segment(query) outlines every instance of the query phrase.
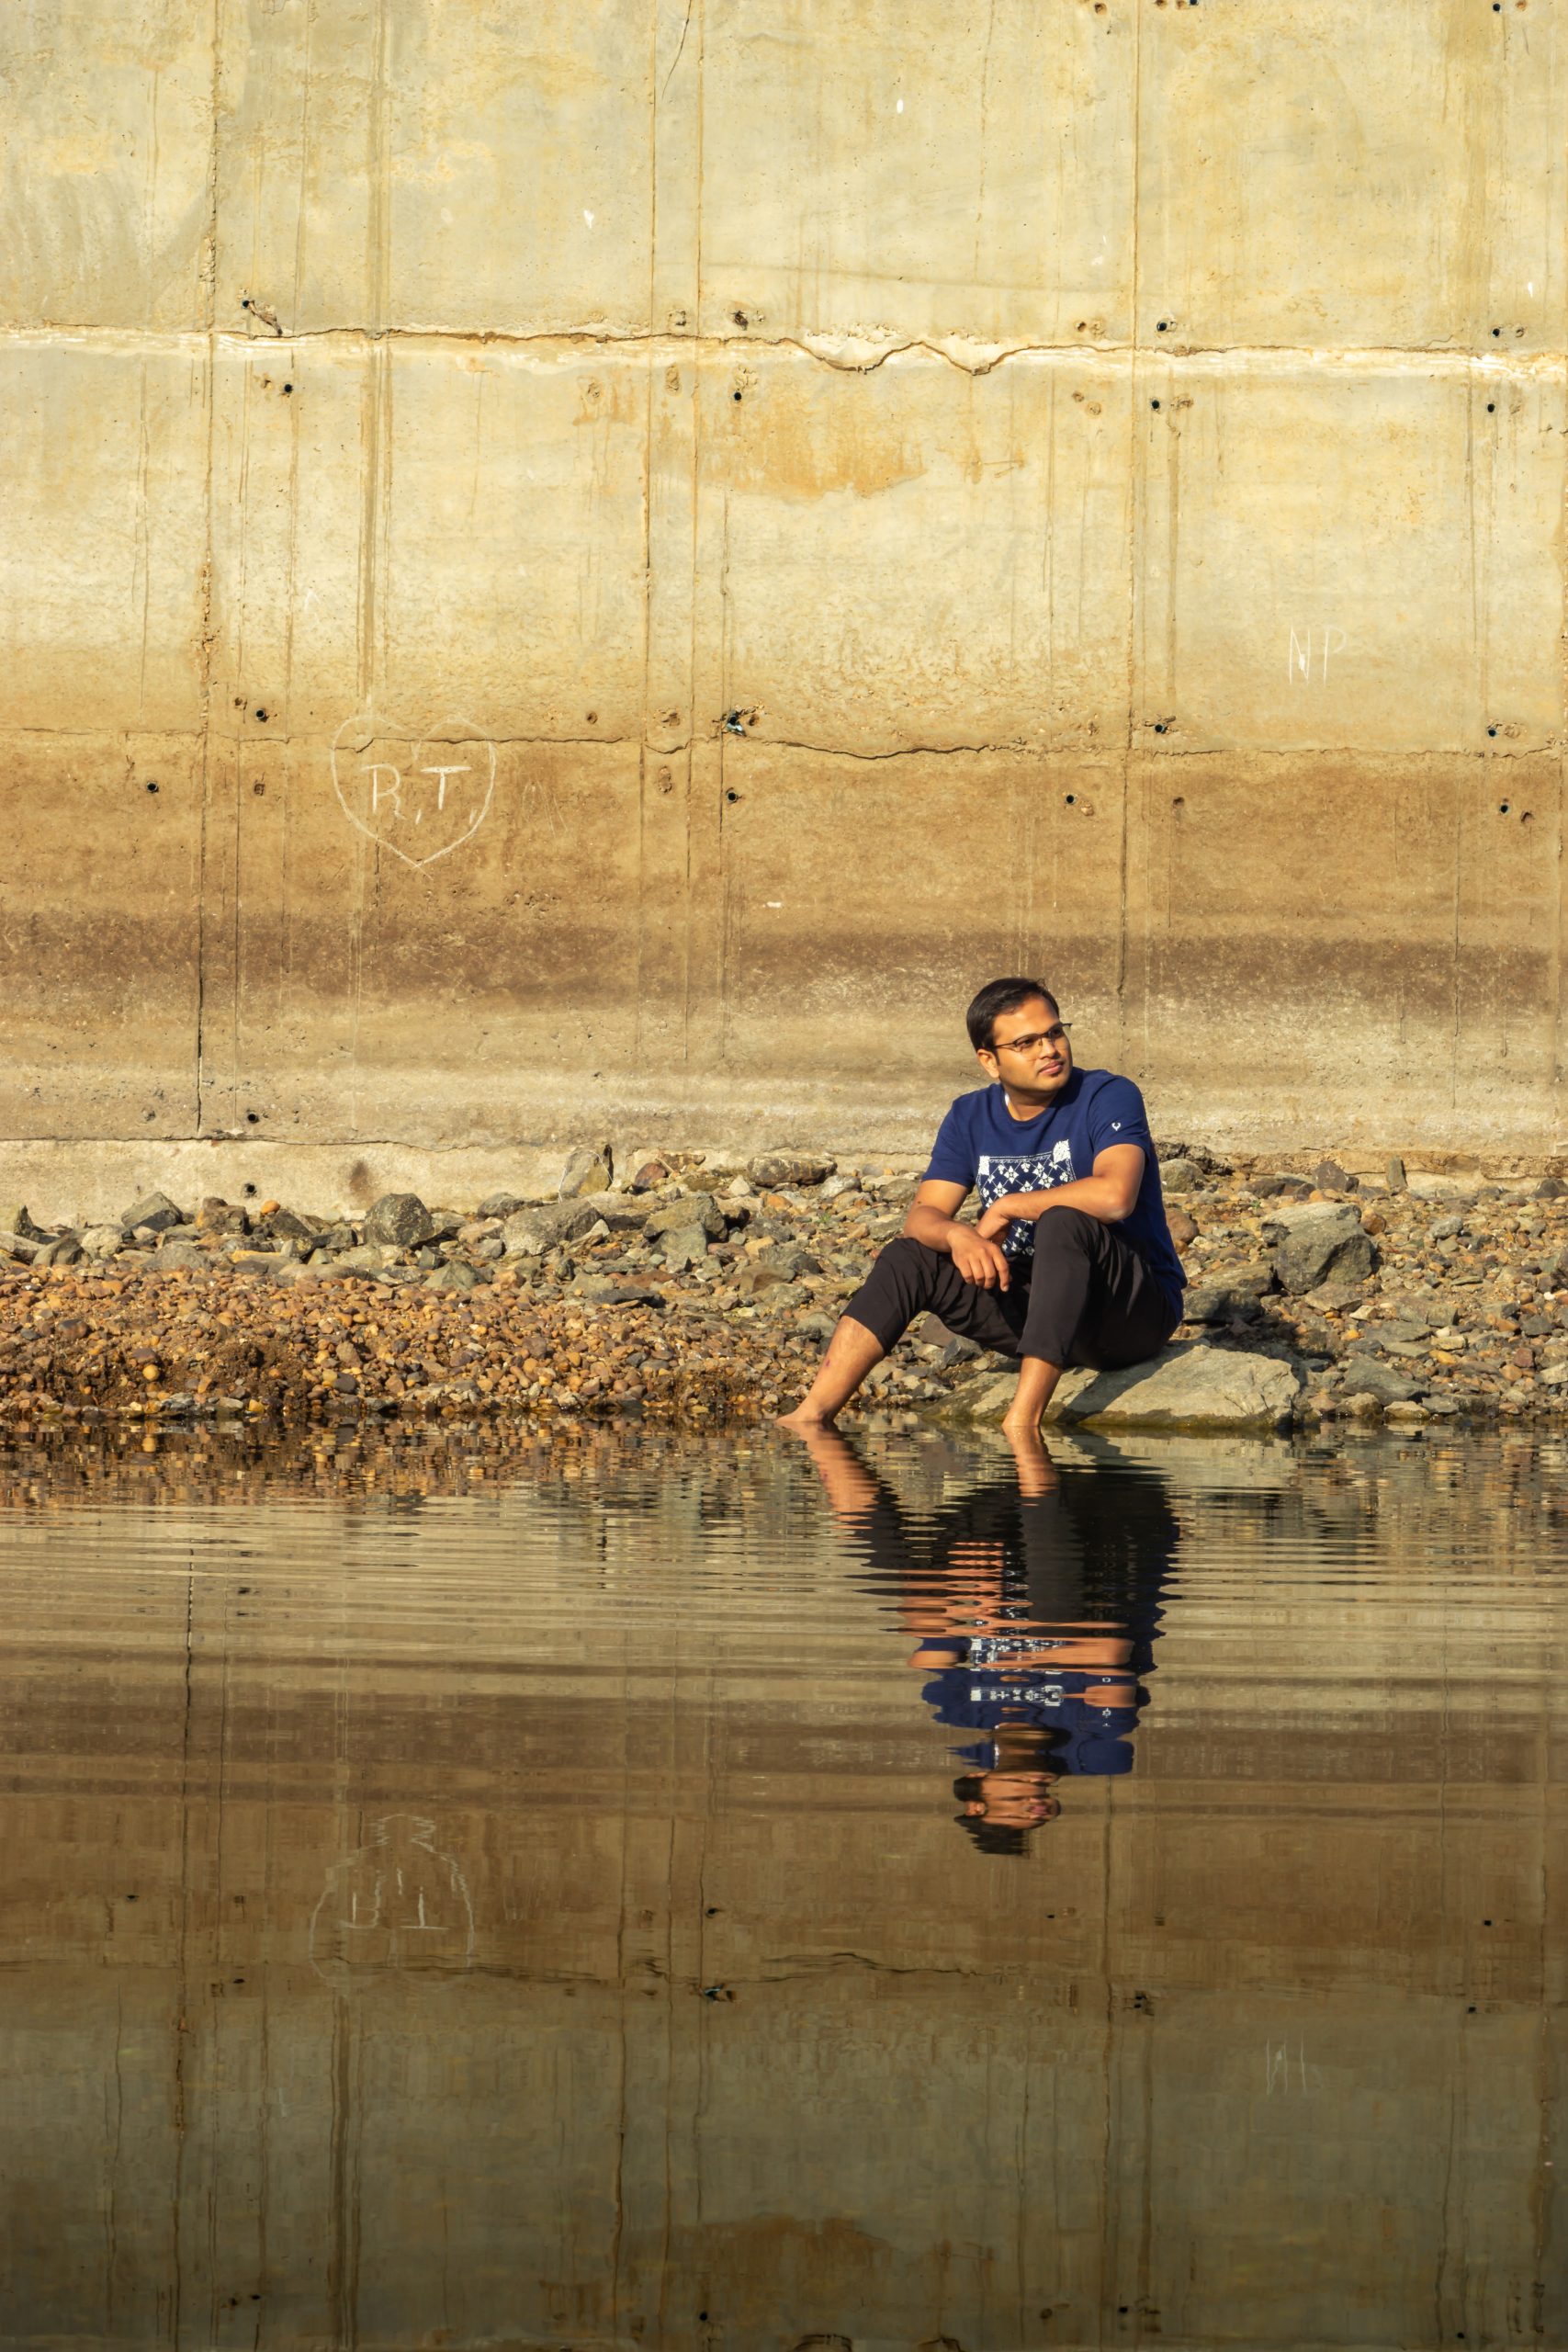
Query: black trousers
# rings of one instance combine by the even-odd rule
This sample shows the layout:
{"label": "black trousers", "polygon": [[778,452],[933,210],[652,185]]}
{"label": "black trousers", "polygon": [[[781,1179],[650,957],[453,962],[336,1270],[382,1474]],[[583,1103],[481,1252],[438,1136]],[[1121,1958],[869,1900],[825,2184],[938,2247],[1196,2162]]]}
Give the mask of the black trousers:
{"label": "black trousers", "polygon": [[1159,1352],[1180,1317],[1140,1256],[1112,1227],[1076,1208],[1048,1210],[1036,1221],[1032,1269],[1013,1269],[1007,1292],[965,1282],[947,1253],[904,1236],[882,1250],[865,1283],[842,1311],[871,1331],[888,1352],[919,1313],[932,1311],[950,1330],[1010,1358],[1037,1357],[1059,1366],[1111,1370],[1142,1362]]}

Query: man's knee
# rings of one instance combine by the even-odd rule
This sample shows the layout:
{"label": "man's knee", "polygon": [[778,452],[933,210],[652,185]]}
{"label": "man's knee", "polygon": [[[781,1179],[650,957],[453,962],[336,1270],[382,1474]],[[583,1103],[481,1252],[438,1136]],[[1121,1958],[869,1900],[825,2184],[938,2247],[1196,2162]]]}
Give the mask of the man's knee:
{"label": "man's knee", "polygon": [[1066,1206],[1045,1211],[1035,1222],[1034,1254],[1037,1263],[1043,1255],[1082,1253],[1087,1250],[1094,1235],[1097,1220],[1082,1210]]}
{"label": "man's knee", "polygon": [[926,1286],[936,1277],[946,1261],[942,1253],[908,1235],[900,1235],[886,1243],[879,1253],[876,1263],[900,1283]]}

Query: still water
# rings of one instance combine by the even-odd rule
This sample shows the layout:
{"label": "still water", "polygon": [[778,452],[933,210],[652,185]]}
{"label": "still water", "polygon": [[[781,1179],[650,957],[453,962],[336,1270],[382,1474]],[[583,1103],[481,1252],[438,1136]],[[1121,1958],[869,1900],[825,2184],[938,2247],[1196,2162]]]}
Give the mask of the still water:
{"label": "still water", "polygon": [[1021,1466],[998,1439],[886,1433],[808,1453],[771,1434],[690,1440],[625,1430],[107,1442],[0,1451],[6,1795],[0,1857],[0,2339],[6,2346],[723,2347],[1259,2346],[1416,2347],[1568,2345],[1562,2129],[1568,1452],[1551,1442],[1065,1442]]}

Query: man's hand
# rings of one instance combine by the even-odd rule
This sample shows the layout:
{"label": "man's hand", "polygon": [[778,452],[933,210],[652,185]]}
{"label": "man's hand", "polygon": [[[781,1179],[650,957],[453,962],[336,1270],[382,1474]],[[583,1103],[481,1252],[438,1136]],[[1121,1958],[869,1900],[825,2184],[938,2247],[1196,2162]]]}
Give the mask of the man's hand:
{"label": "man's hand", "polygon": [[1012,1196],[1005,1196],[985,1209],[976,1222],[976,1232],[986,1239],[1000,1241],[1015,1217],[1018,1209]]}
{"label": "man's hand", "polygon": [[954,1223],[947,1238],[952,1261],[964,1280],[983,1287],[1008,1290],[1010,1279],[1007,1259],[998,1244],[980,1228]]}
{"label": "man's hand", "polygon": [[928,1178],[921,1181],[904,1225],[904,1234],[928,1247],[947,1252],[964,1279],[984,1288],[1007,1290],[1010,1278],[1006,1258],[982,1218],[978,1227],[957,1222],[957,1214],[968,1188],[959,1183]]}

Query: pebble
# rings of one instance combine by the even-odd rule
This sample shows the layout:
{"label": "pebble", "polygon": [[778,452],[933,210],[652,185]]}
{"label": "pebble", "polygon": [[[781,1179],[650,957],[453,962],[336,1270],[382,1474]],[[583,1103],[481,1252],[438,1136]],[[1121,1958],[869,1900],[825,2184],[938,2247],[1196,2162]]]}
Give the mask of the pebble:
{"label": "pebble", "polygon": [[[286,1422],[447,1413],[652,1418],[704,1425],[767,1418],[799,1397],[838,1314],[885,1239],[898,1229],[914,1183],[907,1174],[784,1153],[707,1164],[679,1153],[637,1164],[644,1191],[588,1191],[540,1208],[506,1193],[455,1208],[400,1194],[353,1218],[269,1204],[203,1203],[194,1217],[163,1194],[147,1194],[116,1221],[50,1228],[15,1203],[0,1233],[0,1416],[6,1419],[173,1420],[238,1414]],[[1193,1181],[1172,1216],[1191,1285],[1184,1337],[1291,1361],[1303,1374],[1300,1420],[1551,1419],[1568,1416],[1568,1193],[1537,1183],[1390,1190],[1369,1174],[1308,1226],[1355,1227],[1356,1248],[1325,1252],[1324,1279],[1304,1293],[1299,1208],[1322,1184],[1262,1164],[1230,1170],[1194,1148],[1187,1156]],[[970,1414],[977,1384],[1006,1371],[926,1320],[882,1368],[863,1400],[870,1415]],[[1314,1160],[1313,1176],[1348,1175],[1340,1163]]]}

